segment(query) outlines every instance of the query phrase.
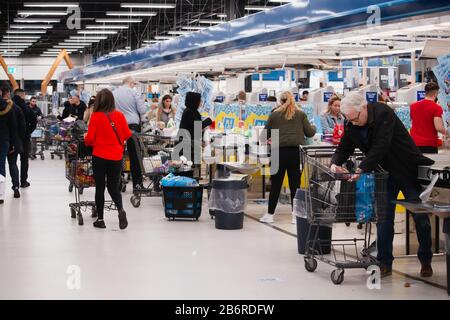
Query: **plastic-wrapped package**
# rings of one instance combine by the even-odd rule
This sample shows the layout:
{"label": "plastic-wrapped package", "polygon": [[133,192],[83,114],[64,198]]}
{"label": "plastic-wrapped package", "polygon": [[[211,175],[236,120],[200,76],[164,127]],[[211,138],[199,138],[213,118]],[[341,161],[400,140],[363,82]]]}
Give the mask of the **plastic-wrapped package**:
{"label": "plastic-wrapped package", "polygon": [[375,191],[375,180],[373,175],[369,174],[362,174],[356,183],[356,203],[355,207],[356,214],[356,218],[358,222],[366,222],[370,221],[373,216],[374,212],[374,197],[373,195]]}
{"label": "plastic-wrapped package", "polygon": [[169,173],[168,175],[164,177],[161,181],[161,186],[166,187],[194,187],[199,186],[198,182],[194,179],[187,177],[181,176],[177,176],[172,173]]}

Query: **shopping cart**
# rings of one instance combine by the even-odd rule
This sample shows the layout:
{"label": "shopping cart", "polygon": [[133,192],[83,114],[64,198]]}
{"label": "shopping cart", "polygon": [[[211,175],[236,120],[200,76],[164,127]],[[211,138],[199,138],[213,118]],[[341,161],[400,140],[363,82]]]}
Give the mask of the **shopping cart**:
{"label": "shopping cart", "polygon": [[31,151],[30,158],[33,160],[37,158],[38,155],[43,161],[45,159],[44,150],[45,152],[46,146],[46,132],[45,128],[42,123],[39,123],[39,126],[32,132],[31,137]]}
{"label": "shopping cart", "polygon": [[143,176],[144,185],[143,188],[134,188],[132,197],[130,199],[131,204],[136,208],[140,206],[142,196],[143,197],[158,197],[163,195],[159,185],[162,178],[170,172],[180,175],[192,177],[193,173],[192,167],[169,161],[171,158],[171,154],[166,148],[170,142],[163,142],[154,135],[144,134],[132,136],[138,151],[138,158]]}
{"label": "shopping cart", "polygon": [[[322,157],[315,158],[310,155],[302,155],[304,177],[308,178],[304,187],[305,197],[303,205],[303,218],[307,218],[310,225],[307,236],[306,251],[304,259],[306,271],[313,272],[317,269],[317,259],[336,268],[331,274],[331,279],[334,284],[339,284],[343,282],[345,269],[368,268],[373,265],[378,265],[377,260],[368,253],[371,242],[372,224],[384,220],[387,203],[387,184],[388,174],[384,172],[378,172],[360,175],[359,182],[349,180],[351,174],[339,174],[331,172],[329,168],[330,158]],[[329,226],[335,223],[349,223],[363,221],[364,229],[364,238],[322,240],[319,236],[320,227]],[[331,248],[331,255],[324,255],[324,248]],[[355,161],[351,161],[350,167],[346,168],[350,171]]]}
{"label": "shopping cart", "polygon": [[[69,204],[71,215],[72,218],[77,219],[80,226],[84,224],[83,214],[89,210],[91,211],[91,217],[96,218],[97,216],[95,201],[83,201],[81,198],[82,190],[86,188],[95,187],[95,182],[93,174],[92,159],[92,149],[85,146],[83,138],[78,136],[71,141],[66,153],[66,176],[73,187],[75,202]],[[111,201],[105,201],[104,211],[109,211],[116,210],[115,204]]]}
{"label": "shopping cart", "polygon": [[57,155],[61,160],[64,157],[66,148],[68,144],[71,140],[71,131],[72,123],[59,122],[51,126],[50,136],[54,149],[50,153],[51,159],[54,159]]}

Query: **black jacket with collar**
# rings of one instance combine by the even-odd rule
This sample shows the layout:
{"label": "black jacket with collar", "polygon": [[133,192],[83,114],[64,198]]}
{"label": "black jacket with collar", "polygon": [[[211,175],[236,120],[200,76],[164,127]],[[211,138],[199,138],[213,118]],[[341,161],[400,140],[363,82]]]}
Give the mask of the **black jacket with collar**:
{"label": "black jacket with collar", "polygon": [[0,97],[0,143],[9,142],[10,148],[15,147],[16,140],[17,134],[17,124],[15,116],[13,110],[13,102],[10,100],[5,100]]}
{"label": "black jacket with collar", "polygon": [[26,127],[26,134],[25,139],[30,139],[31,135],[32,132],[36,129],[37,123],[37,118],[33,111],[28,107],[25,101],[17,95],[16,94],[13,98],[13,102],[17,105],[19,106],[23,113],[25,119]]}
{"label": "black jacket with collar", "polygon": [[390,107],[381,103],[374,103],[367,106],[368,113],[367,128],[367,146],[364,142],[360,132],[360,127],[354,125],[349,122],[345,127],[344,135],[332,159],[332,163],[338,165],[342,165],[353,153],[356,147],[364,153],[365,157],[358,167],[365,172],[371,172],[376,169],[379,165],[385,170],[397,181],[404,179],[408,179],[408,181],[416,181],[418,172],[418,165],[432,165],[434,161],[424,156],[417,147],[401,121]]}

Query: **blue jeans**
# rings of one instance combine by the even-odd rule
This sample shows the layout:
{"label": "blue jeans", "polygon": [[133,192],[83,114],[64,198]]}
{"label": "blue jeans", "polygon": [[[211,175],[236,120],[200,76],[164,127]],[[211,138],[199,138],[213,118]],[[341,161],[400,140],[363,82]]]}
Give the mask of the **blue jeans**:
{"label": "blue jeans", "polygon": [[0,175],[6,177],[6,161],[7,155],[9,151],[9,142],[0,142]]}
{"label": "blue jeans", "polygon": [[12,181],[12,189],[19,189],[20,185],[19,178],[19,170],[17,164],[18,154],[19,153],[15,152],[13,153],[8,155],[8,159],[9,171]]}
{"label": "blue jeans", "polygon": [[[381,222],[377,224],[377,245],[378,253],[377,260],[385,267],[391,268],[394,259],[393,254],[394,225],[395,211],[396,205],[393,203],[397,198],[399,192],[401,190],[407,201],[421,201],[419,197],[422,189],[418,183],[412,182],[407,179],[400,181],[396,181],[390,177],[388,182],[387,191],[386,217]],[[427,214],[412,214],[415,223],[417,236],[419,244],[418,257],[422,264],[431,264],[433,254],[432,249],[431,227],[429,218]]]}

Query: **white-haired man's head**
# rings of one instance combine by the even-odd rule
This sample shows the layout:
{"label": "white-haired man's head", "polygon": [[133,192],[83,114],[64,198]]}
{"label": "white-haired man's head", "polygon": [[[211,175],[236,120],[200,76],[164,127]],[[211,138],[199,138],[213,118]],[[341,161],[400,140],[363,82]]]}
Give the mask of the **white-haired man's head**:
{"label": "white-haired man's head", "polygon": [[129,76],[128,76],[124,78],[122,82],[123,85],[127,85],[131,87],[132,88],[136,86],[136,82],[133,77]]}
{"label": "white-haired man's head", "polygon": [[341,102],[340,109],[341,113],[344,114],[345,118],[354,125],[361,126],[366,125],[368,116],[367,111],[367,101],[360,94],[353,92],[349,92]]}

